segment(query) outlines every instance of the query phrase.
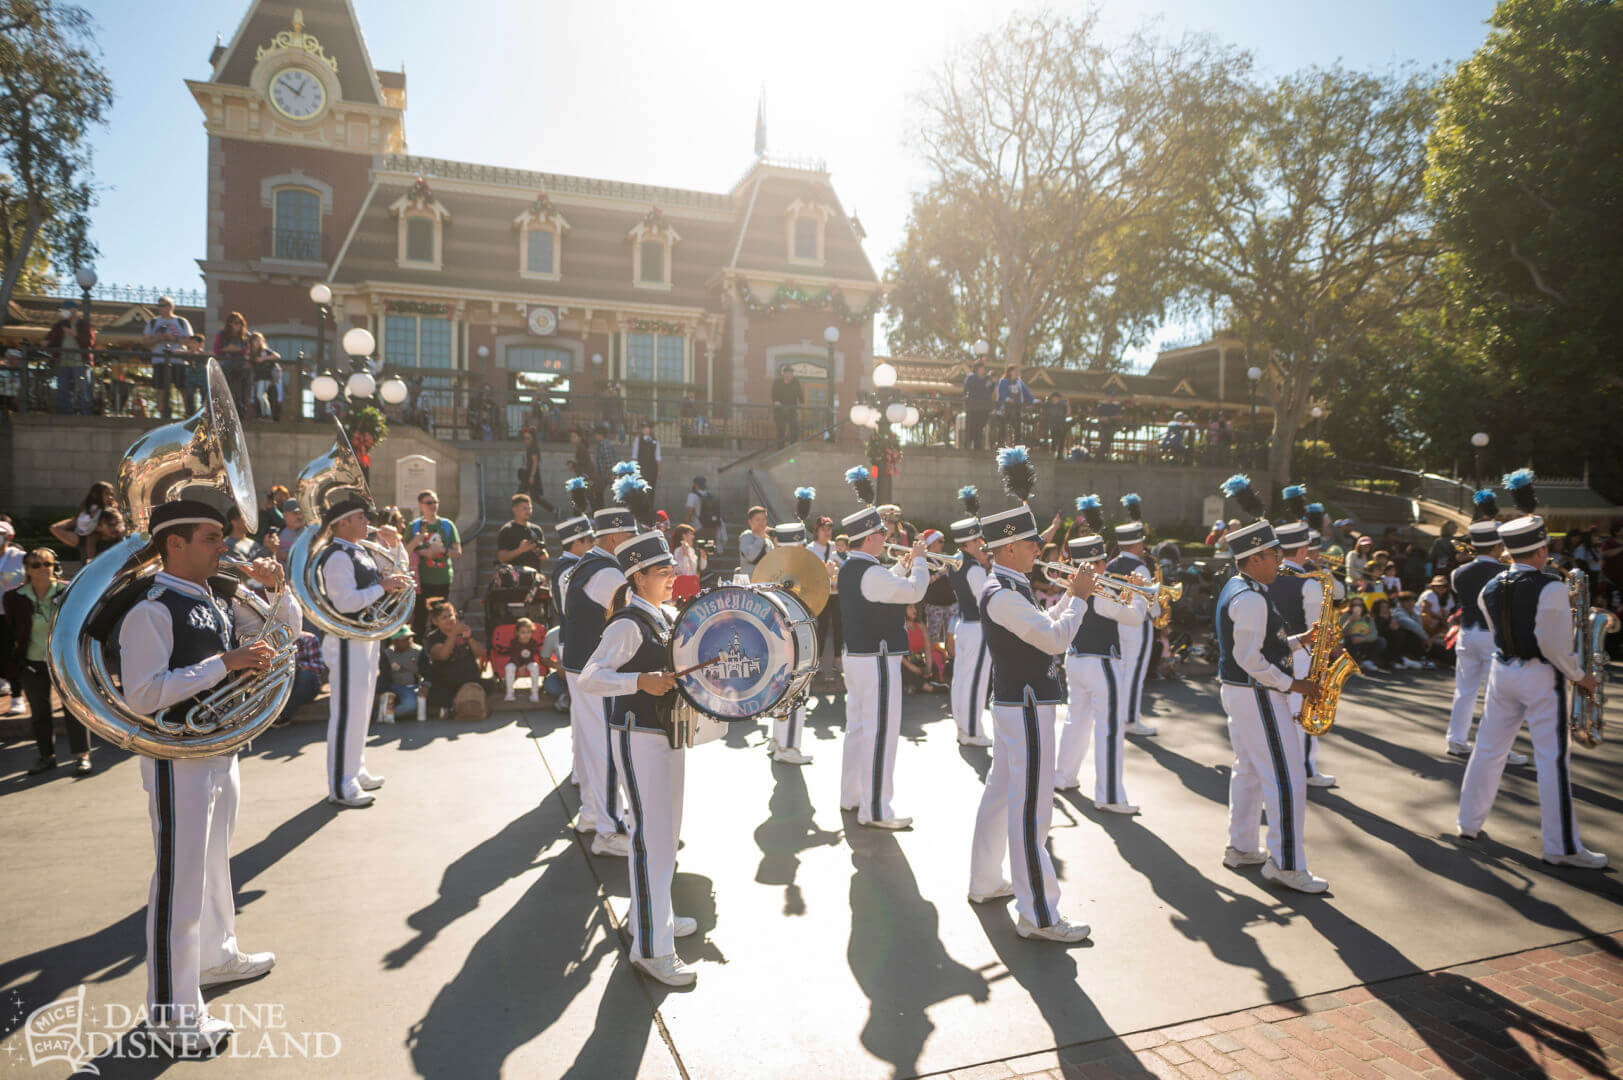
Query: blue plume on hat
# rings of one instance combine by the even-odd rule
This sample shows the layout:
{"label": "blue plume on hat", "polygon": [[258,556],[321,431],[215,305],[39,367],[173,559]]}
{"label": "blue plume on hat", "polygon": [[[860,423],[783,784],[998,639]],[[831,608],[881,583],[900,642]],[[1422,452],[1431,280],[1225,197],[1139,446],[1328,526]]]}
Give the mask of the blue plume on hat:
{"label": "blue plume on hat", "polygon": [[1498,510],[1495,492],[1490,487],[1477,490],[1473,495],[1474,513],[1474,520],[1480,521],[1497,519]]}
{"label": "blue plume on hat", "polygon": [[634,461],[622,461],[615,464],[611,470],[611,477],[616,479],[631,476],[640,476],[640,466]]}
{"label": "blue plume on hat", "polygon": [[1098,534],[1102,533],[1103,523],[1102,503],[1098,495],[1092,494],[1078,497],[1075,504],[1077,510],[1085,519],[1094,533]]}
{"label": "blue plume on hat", "polygon": [[1326,509],[1322,503],[1314,502],[1307,505],[1305,511],[1305,517],[1311,528],[1323,533],[1326,515]]}
{"label": "blue plume on hat", "polygon": [[585,477],[575,476],[566,481],[564,486],[578,515],[584,515],[590,513],[590,493]]}
{"label": "blue plume on hat", "polygon": [[635,521],[640,525],[651,527],[653,519],[653,490],[640,475],[633,473],[620,476],[613,484],[612,491],[615,503],[630,510]]}
{"label": "blue plume on hat", "polygon": [[1524,468],[1505,475],[1502,480],[1503,485],[1509,492],[1518,509],[1527,514],[1532,514],[1536,508],[1537,500],[1533,485],[1535,478],[1533,470]]}
{"label": "blue plume on hat", "polygon": [[978,517],[981,506],[978,494],[978,488],[972,483],[961,488],[958,492],[958,496],[968,515],[972,517]]}
{"label": "blue plume on hat", "polygon": [[1135,493],[1129,493],[1122,496],[1120,500],[1122,506],[1126,509],[1129,519],[1135,522],[1142,521],[1141,506],[1141,497]]}
{"label": "blue plume on hat", "polygon": [[859,502],[870,505],[875,501],[875,491],[873,477],[867,466],[855,466],[845,471],[844,478],[847,484],[851,486]]}
{"label": "blue plume on hat", "polygon": [[816,496],[815,488],[808,486],[800,486],[793,491],[796,499],[796,516],[803,521],[810,516],[812,503]]}
{"label": "blue plume on hat", "polygon": [[1241,508],[1254,518],[1261,518],[1265,516],[1265,507],[1250,485],[1249,477],[1242,474],[1235,474],[1223,482],[1221,489],[1224,495],[1235,500]]}
{"label": "blue plume on hat", "polygon": [[1281,494],[1281,498],[1287,520],[1293,521],[1302,519],[1305,515],[1306,510],[1305,505],[1307,491],[1306,486],[1299,484],[1285,486]]}
{"label": "blue plume on hat", "polygon": [[1035,488],[1036,472],[1034,465],[1030,462],[1027,448],[1022,446],[1000,448],[997,453],[998,468],[1004,489],[1011,497],[1023,502],[1029,502]]}

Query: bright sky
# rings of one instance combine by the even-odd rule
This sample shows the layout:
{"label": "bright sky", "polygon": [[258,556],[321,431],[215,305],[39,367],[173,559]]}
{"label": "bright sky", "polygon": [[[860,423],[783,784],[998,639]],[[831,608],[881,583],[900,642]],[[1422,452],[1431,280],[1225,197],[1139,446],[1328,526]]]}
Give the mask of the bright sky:
{"label": "bright sky", "polygon": [[[650,0],[430,3],[425,0],[353,0],[375,65],[408,74],[408,150],[435,157],[712,191],[728,190],[751,161],[756,101],[765,87],[770,151],[825,158],[844,204],[864,221],[868,256],[881,275],[905,228],[910,194],[926,176],[910,140],[918,118],[911,99],[940,58],[1017,9],[1042,5],[980,0],[831,0],[787,5],[718,0],[681,4]],[[196,263],[204,245],[206,136],[183,79],[208,77],[207,55],[217,33],[229,41],[250,0],[171,0],[160,8],[105,0],[82,0],[95,15],[117,97],[109,128],[96,135],[98,177],[104,188],[94,221],[102,282],[200,289]],[[1104,4],[1108,33],[1121,34],[1155,18],[1166,35],[1205,31],[1253,52],[1261,69],[1275,73],[1337,61],[1362,69],[1414,63],[1427,68],[1466,58],[1482,41],[1492,0],[1117,0]]]}

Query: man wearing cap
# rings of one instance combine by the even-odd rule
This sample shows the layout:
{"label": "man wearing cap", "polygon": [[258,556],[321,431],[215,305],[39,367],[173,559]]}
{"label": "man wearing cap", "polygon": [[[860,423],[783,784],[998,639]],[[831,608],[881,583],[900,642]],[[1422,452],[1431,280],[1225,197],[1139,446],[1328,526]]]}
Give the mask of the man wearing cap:
{"label": "man wearing cap", "polygon": [[[1153,736],[1158,732],[1156,728],[1143,722],[1141,718],[1141,703],[1144,683],[1154,642],[1153,618],[1160,614],[1160,604],[1150,601],[1150,618],[1135,631],[1121,634],[1121,669],[1123,676],[1122,689],[1126,721],[1124,729],[1127,734]],[[1141,520],[1116,525],[1114,531],[1119,554],[1104,567],[1108,573],[1131,576],[1146,584],[1153,584],[1154,579],[1147,562],[1145,552],[1145,527]],[[1138,496],[1129,495],[1123,499],[1124,505]]]}
{"label": "man wearing cap", "polygon": [[305,529],[307,524],[301,505],[296,498],[289,498],[282,503],[281,509],[283,524],[278,537],[277,557],[285,566],[295,542]]}
{"label": "man wearing cap", "polygon": [[632,536],[636,528],[631,512],[621,506],[598,509],[591,518],[594,543],[569,570],[564,586],[562,633],[564,670],[571,701],[570,711],[572,736],[578,748],[576,764],[580,771],[581,808],[576,828],[581,832],[596,830],[591,849],[596,854],[624,857],[630,849],[619,805],[619,781],[609,745],[609,702],[602,696],[580,686],[580,672],[601,641],[616,591],[627,583],[614,552],[617,547]]}
{"label": "man wearing cap", "polygon": [[1507,756],[1524,719],[1534,748],[1542,823],[1542,860],[1549,864],[1598,869],[1608,865],[1607,855],[1587,850],[1582,844],[1571,793],[1567,696],[1569,679],[1575,692],[1589,694],[1596,689],[1596,677],[1586,673],[1574,645],[1573,621],[1565,583],[1544,573],[1548,560],[1548,538],[1542,517],[1530,514],[1499,525],[1499,538],[1514,561],[1510,568],[1493,576],[1482,588],[1475,607],[1485,621],[1494,644],[1485,707],[1463,780],[1457,825],[1461,838],[1477,838],[1497,795]]}
{"label": "man wearing cap", "polygon": [[871,480],[854,479],[856,473],[868,478],[868,471],[859,465],[845,474],[866,506],[841,520],[851,544],[850,555],[837,573],[844,632],[844,680],[846,688],[846,727],[843,748],[840,806],[857,812],[860,825],[897,830],[911,825],[911,818],[896,816],[891,805],[895,756],[901,719],[901,659],[909,653],[904,607],[921,602],[929,584],[923,545],[915,542],[910,553],[892,567],[878,563],[885,541],[885,526],[872,502]]}
{"label": "man wearing cap", "polygon": [[952,522],[949,527],[960,555],[959,566],[946,575],[954,590],[959,617],[954,634],[954,664],[951,688],[951,704],[959,744],[981,747],[992,747],[995,741],[984,725],[990,696],[991,662],[982,631],[979,598],[988,578],[985,559],[985,544],[978,519],[974,516]]}
{"label": "man wearing cap", "polygon": [[[1474,552],[1474,558],[1455,567],[1451,575],[1452,590],[1459,604],[1459,630],[1456,642],[1455,687],[1445,741],[1446,754],[1462,758],[1470,757],[1471,728],[1478,695],[1488,677],[1494,654],[1493,634],[1478,604],[1483,588],[1505,568],[1498,557],[1501,549],[1498,522],[1491,516],[1468,525],[1467,535]],[[1511,751],[1506,758],[1508,764],[1525,765],[1529,760],[1526,755]]]}
{"label": "man wearing cap", "polygon": [[[1328,889],[1328,882],[1307,871],[1305,849],[1306,768],[1287,694],[1296,693],[1315,701],[1321,693],[1316,685],[1292,676],[1292,651],[1311,645],[1316,628],[1294,639],[1287,635],[1284,622],[1267,589],[1277,576],[1282,554],[1272,526],[1264,519],[1228,531],[1228,543],[1238,571],[1219,594],[1216,619],[1219,654],[1220,698],[1228,718],[1228,729],[1235,756],[1229,788],[1229,841],[1222,862],[1231,869],[1261,864],[1264,878],[1302,892],[1317,893]],[[1266,806],[1268,847],[1257,849],[1257,833]]]}
{"label": "man wearing cap", "polygon": [[[1319,581],[1307,576],[1306,555],[1310,529],[1305,520],[1278,524],[1274,529],[1282,554],[1282,562],[1273,580],[1266,586],[1270,601],[1283,620],[1286,634],[1296,638],[1305,634],[1310,625],[1317,625],[1325,596]],[[1307,786],[1327,788],[1336,786],[1336,777],[1321,772],[1318,767],[1318,737],[1302,731],[1303,760]],[[1304,678],[1309,672],[1311,657],[1305,650],[1292,652],[1292,678]],[[1289,716],[1293,718],[1301,714],[1302,700],[1300,695],[1293,692],[1288,697]]]}
{"label": "man wearing cap", "polygon": [[[234,753],[179,759],[139,758],[142,782],[147,794],[156,858],[146,920],[150,1035],[176,1052],[215,1051],[233,1030],[229,1022],[207,1015],[201,988],[256,977],[275,965],[272,952],[246,954],[238,950],[229,856],[239,797],[238,756]],[[236,647],[238,619],[249,613],[233,604],[233,594],[211,584],[226,548],[224,515],[201,501],[179,500],[160,505],[151,515],[149,555],[163,561],[144,598],[130,609],[119,628],[124,700],[136,711],[178,723],[197,700],[237,671],[268,672],[274,655],[267,641]],[[303,622],[291,589],[283,589],[274,616],[297,634]],[[249,575],[264,587],[279,587],[284,573],[272,559],[253,562]]]}
{"label": "man wearing cap", "polygon": [[[772,716],[768,749],[775,761],[793,765],[805,765],[811,763],[812,757],[802,752],[801,745],[807,713],[805,694],[800,694],[791,702],[786,702],[779,714]],[[806,545],[806,527],[802,522],[796,521],[773,526],[770,531],[772,544],[776,547]]]}
{"label": "man wearing cap", "polygon": [[[1095,593],[1086,598],[1083,617],[1068,648],[1065,663],[1068,697],[1066,718],[1056,754],[1054,788],[1067,791],[1079,787],[1079,773],[1092,739],[1095,745],[1094,808],[1130,816],[1140,809],[1129,801],[1125,791],[1123,763],[1124,743],[1120,641],[1136,634],[1148,617],[1148,601],[1136,595],[1127,606]],[[1101,567],[1107,559],[1106,542],[1098,535],[1084,535],[1068,541],[1068,553],[1078,566]]]}
{"label": "man wearing cap", "polygon": [[[981,534],[992,554],[993,566],[980,597],[982,628],[992,661],[992,713],[996,740],[991,767],[976,815],[970,870],[969,900],[982,903],[1014,896],[1018,915],[1016,931],[1022,937],[1073,943],[1085,940],[1091,929],[1058,913],[1058,882],[1046,844],[1052,813],[1055,764],[1055,710],[1068,700],[1062,658],[1084,618],[1095,581],[1090,567],[1081,569],[1069,581],[1066,599],[1049,614],[1036,605],[1028,576],[1041,549],[1037,523],[1028,505],[981,518]],[[1006,857],[1011,865],[1012,880],[1001,877]]]}
{"label": "man wearing cap", "polygon": [[[364,746],[370,722],[379,666],[380,642],[328,633],[322,643],[323,658],[329,672],[329,723],[327,735],[328,802],[350,808],[364,808],[375,802],[372,792],[383,785],[383,778],[367,772],[364,761]],[[321,528],[331,533],[332,541],[321,553],[317,567],[324,592],[336,611],[347,616],[359,613],[387,595],[411,588],[411,576],[398,572],[381,573],[371,556],[358,545],[368,534],[367,503],[356,496],[335,503],[325,511]]]}

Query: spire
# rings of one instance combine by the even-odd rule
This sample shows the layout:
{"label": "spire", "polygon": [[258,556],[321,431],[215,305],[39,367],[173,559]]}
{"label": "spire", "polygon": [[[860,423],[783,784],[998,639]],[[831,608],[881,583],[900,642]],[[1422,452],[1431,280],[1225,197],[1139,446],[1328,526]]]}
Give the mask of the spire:
{"label": "spire", "polygon": [[754,140],[754,150],[757,158],[765,157],[766,151],[765,91],[763,85],[758,103]]}

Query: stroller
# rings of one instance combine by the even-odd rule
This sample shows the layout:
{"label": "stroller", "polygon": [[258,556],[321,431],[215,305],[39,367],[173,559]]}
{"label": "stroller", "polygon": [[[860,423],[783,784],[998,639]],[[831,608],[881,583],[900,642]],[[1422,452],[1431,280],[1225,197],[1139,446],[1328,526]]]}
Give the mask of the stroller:
{"label": "stroller", "polygon": [[[535,625],[535,647],[538,654],[550,619],[551,605],[550,584],[547,576],[533,568],[498,564],[484,600],[486,640],[492,672],[499,678],[503,677],[507,665],[514,660],[515,625],[520,618],[529,618]],[[536,675],[535,681],[538,686],[541,678]]]}

